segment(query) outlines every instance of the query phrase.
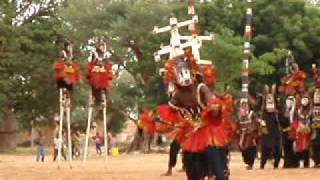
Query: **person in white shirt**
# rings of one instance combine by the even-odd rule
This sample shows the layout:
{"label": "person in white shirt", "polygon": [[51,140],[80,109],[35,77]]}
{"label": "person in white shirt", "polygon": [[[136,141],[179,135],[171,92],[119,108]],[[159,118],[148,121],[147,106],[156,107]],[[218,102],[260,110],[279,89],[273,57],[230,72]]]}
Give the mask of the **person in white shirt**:
{"label": "person in white shirt", "polygon": [[[60,144],[63,145],[63,140],[61,139],[60,141],[59,136],[57,133],[56,136],[54,138],[54,156],[53,161],[56,161],[56,159],[58,155],[58,151]],[[62,146],[61,153],[62,157],[66,160],[66,156],[64,152],[63,148]]]}

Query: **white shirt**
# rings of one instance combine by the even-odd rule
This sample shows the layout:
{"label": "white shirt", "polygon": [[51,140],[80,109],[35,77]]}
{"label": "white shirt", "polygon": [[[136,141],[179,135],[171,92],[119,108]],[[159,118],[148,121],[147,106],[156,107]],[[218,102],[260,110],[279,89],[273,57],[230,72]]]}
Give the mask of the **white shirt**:
{"label": "white shirt", "polygon": [[60,140],[60,139],[55,137],[54,140],[54,148],[57,149],[58,149],[60,144],[62,144],[62,140]]}

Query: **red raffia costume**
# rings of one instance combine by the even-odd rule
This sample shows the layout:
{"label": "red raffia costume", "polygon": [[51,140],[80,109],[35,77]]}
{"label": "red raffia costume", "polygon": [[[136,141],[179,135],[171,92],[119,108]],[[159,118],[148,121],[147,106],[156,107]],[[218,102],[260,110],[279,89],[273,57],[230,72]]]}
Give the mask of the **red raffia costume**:
{"label": "red raffia costume", "polygon": [[314,76],[315,88],[320,88],[320,68],[314,68],[312,69]]}
{"label": "red raffia costume", "polygon": [[143,129],[143,131],[148,133],[150,135],[154,135],[156,131],[156,127],[151,118],[152,116],[152,112],[150,110],[146,109],[140,114],[140,118],[138,122],[138,126],[142,129]]}
{"label": "red raffia costume", "polygon": [[303,124],[297,120],[295,120],[294,122],[293,120],[292,126],[293,134],[292,132],[293,137],[295,140],[295,144],[294,151],[297,152],[302,152],[308,150],[309,150],[310,144],[310,140],[311,130],[309,126],[308,128],[308,125]]}
{"label": "red raffia costume", "polygon": [[110,87],[112,78],[112,76],[110,72],[111,68],[111,65],[108,63],[107,62],[103,65],[97,65],[97,62],[94,61],[87,64],[87,68],[89,84],[93,87],[97,89],[105,89],[109,87]]}
{"label": "red raffia costume", "polygon": [[[176,140],[181,144],[184,151],[193,152],[202,152],[207,146],[224,147],[232,140],[236,127],[230,116],[232,111],[232,100],[229,96],[223,97],[217,97],[214,95],[211,100],[205,103],[198,102],[202,105],[201,110],[197,116],[193,116],[190,112],[188,112],[182,107],[178,107],[169,102],[169,104],[158,106],[156,110],[158,120],[153,121],[153,116],[149,110],[145,110],[140,116],[142,126],[152,132],[156,131],[159,132],[166,133],[170,139]],[[196,63],[190,51],[187,51],[185,55],[189,59],[191,66],[191,71],[194,76],[199,73],[203,75],[203,81],[209,85],[214,85],[216,79],[214,70],[209,66],[199,67]],[[164,80],[165,84],[175,81],[176,77],[174,67],[175,61],[171,59],[165,64],[165,75]],[[199,86],[205,85],[201,82],[197,88],[197,96],[199,100]],[[219,114],[215,116],[211,114]]]}
{"label": "red raffia costume", "polygon": [[303,92],[304,90],[304,81],[306,77],[306,75],[304,71],[300,70],[296,70],[295,72],[288,74],[281,79],[281,85],[279,88],[279,92],[282,93],[289,95],[294,95],[300,92]]}
{"label": "red raffia costume", "polygon": [[311,142],[311,127],[312,113],[312,109],[310,106],[310,98],[307,96],[303,96],[301,102],[301,106],[298,110],[297,115],[297,119],[292,122],[291,129],[291,135],[294,140],[294,151],[297,155],[299,158],[299,160],[304,160],[304,167],[309,167],[310,163],[309,162],[309,158],[310,154],[309,154]]}
{"label": "red raffia costume", "polygon": [[[201,120],[202,126],[194,132],[190,132],[190,134],[182,144],[184,150],[191,152],[199,152],[203,151],[206,147],[210,146],[219,147],[224,147],[230,143],[234,135],[235,130],[237,126],[231,120],[230,113],[230,109],[228,108],[231,104],[227,104],[225,99],[217,97],[215,97],[209,101],[207,106],[204,109],[201,114]],[[218,115],[217,116],[213,115],[213,111],[217,111]]]}
{"label": "red raffia costume", "polygon": [[53,68],[55,72],[54,77],[56,81],[64,81],[65,83],[69,85],[73,85],[79,82],[80,78],[80,67],[79,65],[75,63],[71,63],[69,64],[62,58],[60,59],[59,59],[53,64]]}
{"label": "red raffia costume", "polygon": [[111,86],[112,75],[111,72],[111,66],[108,62],[106,55],[103,55],[103,57],[98,57],[98,53],[94,53],[91,60],[87,65],[87,75],[89,82],[90,86],[91,86],[96,89],[106,89]]}

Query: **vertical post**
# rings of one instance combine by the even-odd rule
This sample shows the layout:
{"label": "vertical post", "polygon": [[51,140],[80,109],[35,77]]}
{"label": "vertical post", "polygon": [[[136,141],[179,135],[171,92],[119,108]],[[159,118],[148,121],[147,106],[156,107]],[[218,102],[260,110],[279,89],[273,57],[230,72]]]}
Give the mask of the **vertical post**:
{"label": "vertical post", "polygon": [[106,161],[108,158],[108,136],[107,132],[108,134],[107,127],[107,119],[106,115],[107,103],[106,92],[103,92],[102,95],[103,101],[102,106],[103,104],[103,114],[104,130],[104,141],[105,151]]}
{"label": "vertical post", "polygon": [[85,164],[87,159],[88,150],[89,140],[90,131],[91,123],[93,108],[93,100],[91,89],[89,92],[89,104],[88,117],[87,126],[86,133],[85,142],[84,153],[83,164]]}
{"label": "vertical post", "polygon": [[252,11],[251,4],[252,0],[246,0],[247,4],[246,15],[246,22],[244,34],[245,41],[244,44],[244,57],[242,63],[242,94],[241,98],[242,102],[244,102],[248,103],[248,99],[249,81],[249,63],[251,56],[251,46],[250,42],[252,38],[252,34],[251,30],[252,30],[251,26],[252,22]]}
{"label": "vertical post", "polygon": [[290,63],[289,62],[289,58],[291,55],[292,54],[291,51],[288,51],[288,57],[286,59],[285,64],[286,70],[286,74],[289,74],[289,67]]}
{"label": "vertical post", "polygon": [[34,135],[35,137],[34,128],[34,116],[31,122],[30,121],[31,127],[31,137],[30,141],[32,149],[34,146],[34,138],[35,140]]}
{"label": "vertical post", "polygon": [[249,105],[249,65],[251,57],[251,48],[252,30],[251,26],[252,22],[252,10],[251,6],[252,0],[246,0],[247,5],[246,12],[245,20],[246,20],[244,32],[244,39],[245,39],[243,52],[244,56],[242,62],[242,81],[241,96],[239,112],[241,135],[240,142],[240,146],[241,148],[243,137],[244,139],[244,133],[246,133],[250,121],[248,118],[250,110]]}
{"label": "vertical post", "polygon": [[71,102],[70,97],[68,97],[67,106],[67,120],[68,136],[68,144],[69,158],[70,166],[71,168],[72,156],[72,150],[71,135],[71,121],[70,123],[71,119]]}
{"label": "vertical post", "polygon": [[59,134],[58,151],[58,161],[61,161],[62,147],[62,134],[63,124],[64,108],[64,104],[65,102],[63,90],[62,88],[59,89],[59,93],[60,109],[59,130]]}

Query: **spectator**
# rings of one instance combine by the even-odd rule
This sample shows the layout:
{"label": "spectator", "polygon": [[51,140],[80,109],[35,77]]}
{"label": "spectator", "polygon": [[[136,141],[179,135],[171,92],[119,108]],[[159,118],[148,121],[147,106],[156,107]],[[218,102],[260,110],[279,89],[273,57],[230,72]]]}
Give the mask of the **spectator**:
{"label": "spectator", "polygon": [[[59,137],[58,132],[54,138],[54,156],[53,161],[56,161],[56,159],[58,155],[58,150],[60,146],[60,143],[62,147],[63,141],[64,140],[60,140]],[[66,160],[66,156],[64,152],[64,150],[65,149],[61,148],[61,153],[62,157]]]}
{"label": "spectator", "polygon": [[100,155],[102,154],[101,148],[102,144],[102,138],[99,133],[98,131],[96,134],[96,136],[93,136],[93,139],[95,143],[96,147],[96,153]]}
{"label": "spectator", "polygon": [[109,132],[108,134],[108,138],[109,148],[108,146],[109,149],[115,147],[116,145],[116,136],[115,138],[111,132]]}
{"label": "spectator", "polygon": [[38,145],[37,149],[37,153],[36,160],[38,162],[41,160],[43,163],[45,159],[45,148],[44,146],[45,138],[40,129],[38,132],[38,137],[36,141],[37,147]]}

